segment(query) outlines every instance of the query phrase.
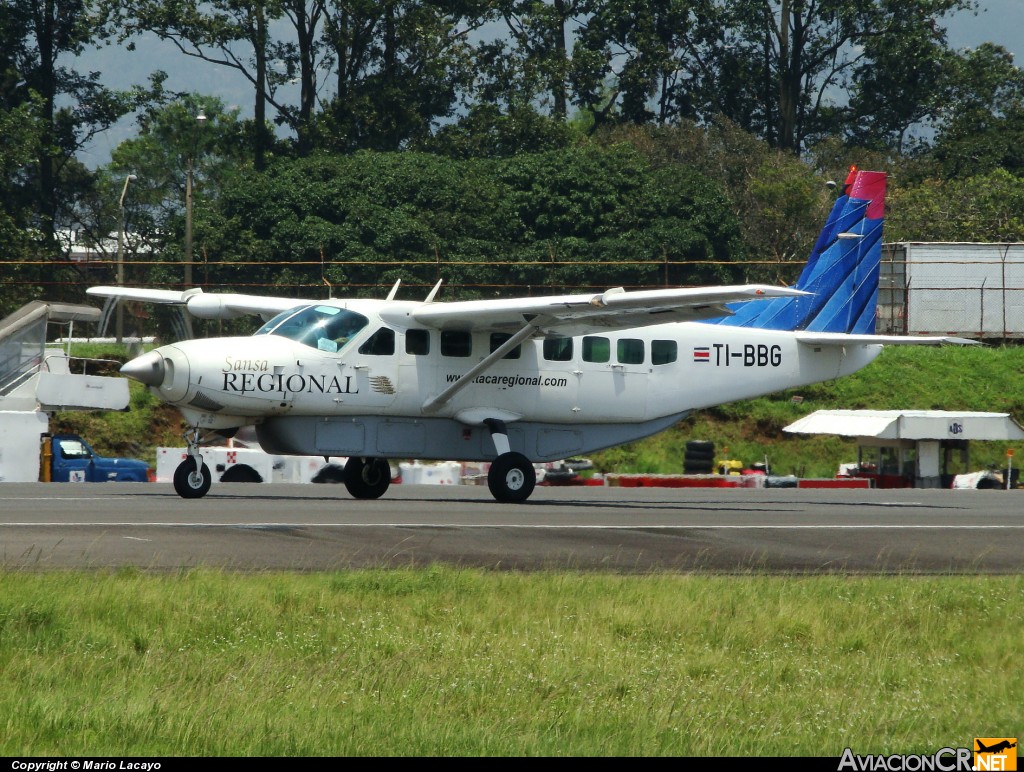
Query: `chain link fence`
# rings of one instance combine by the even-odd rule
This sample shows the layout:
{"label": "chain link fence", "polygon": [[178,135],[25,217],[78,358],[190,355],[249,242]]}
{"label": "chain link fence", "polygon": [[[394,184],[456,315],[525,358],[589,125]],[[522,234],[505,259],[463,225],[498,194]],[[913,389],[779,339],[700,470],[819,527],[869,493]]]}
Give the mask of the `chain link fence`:
{"label": "chain link fence", "polygon": [[883,245],[882,254],[876,332],[880,334],[918,335],[955,335],[974,339],[1017,340],[1024,338],[1024,244],[940,243],[907,242]]}

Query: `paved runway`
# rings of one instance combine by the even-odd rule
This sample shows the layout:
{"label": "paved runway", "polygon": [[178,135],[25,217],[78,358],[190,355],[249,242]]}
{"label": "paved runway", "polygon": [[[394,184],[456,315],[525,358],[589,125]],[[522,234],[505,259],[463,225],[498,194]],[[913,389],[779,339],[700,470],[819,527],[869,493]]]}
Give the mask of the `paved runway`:
{"label": "paved runway", "polygon": [[133,566],[154,571],[206,566],[248,571],[277,570],[325,571],[361,567],[421,566],[439,562],[506,570],[571,569],[631,572],[909,573],[1024,573],[1024,491],[924,490],[701,489],[586,487],[539,487],[526,504],[497,504],[483,486],[393,485],[382,500],[356,501],[339,485],[217,484],[203,500],[182,500],[168,484],[82,484],[0,483],[0,560],[6,569],[36,570]]}

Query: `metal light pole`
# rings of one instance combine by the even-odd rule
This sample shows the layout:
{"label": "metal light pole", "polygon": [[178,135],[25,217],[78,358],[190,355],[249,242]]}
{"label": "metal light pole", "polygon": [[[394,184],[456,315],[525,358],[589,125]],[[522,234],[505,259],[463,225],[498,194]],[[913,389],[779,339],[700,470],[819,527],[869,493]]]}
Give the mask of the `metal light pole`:
{"label": "metal light pole", "polygon": [[[124,287],[124,253],[125,207],[124,203],[129,183],[137,179],[137,175],[129,174],[125,179],[119,202],[120,220],[118,235],[117,262],[117,286]],[[124,322],[123,300],[118,297],[116,313],[116,339],[118,343],[123,342]]]}
{"label": "metal light pole", "polygon": [[208,117],[201,111],[196,117],[196,126],[193,132],[193,139],[187,159],[186,194],[185,255],[184,283],[186,289],[191,287],[193,282],[192,276],[193,254],[193,192],[194,158],[199,128],[203,126]]}

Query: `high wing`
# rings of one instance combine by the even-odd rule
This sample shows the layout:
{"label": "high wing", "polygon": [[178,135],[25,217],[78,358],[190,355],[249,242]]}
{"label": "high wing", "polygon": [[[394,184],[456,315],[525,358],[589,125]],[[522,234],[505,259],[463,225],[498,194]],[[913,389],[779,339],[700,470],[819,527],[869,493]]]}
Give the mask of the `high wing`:
{"label": "high wing", "polygon": [[734,286],[626,291],[619,287],[600,293],[502,299],[425,303],[411,312],[411,317],[422,325],[442,329],[515,331],[530,323],[540,333],[572,336],[603,329],[621,329],[673,322],[695,321],[733,314],[726,304],[731,303],[804,295],[802,290],[766,285],[740,285]]}
{"label": "high wing", "polygon": [[248,315],[259,315],[266,320],[281,312],[302,305],[318,302],[313,300],[227,293],[223,294],[205,294],[200,287],[182,291],[138,288],[100,286],[87,288],[87,294],[121,300],[130,300],[185,307],[194,317],[206,319],[230,319]]}
{"label": "high wing", "polygon": [[[727,304],[806,295],[803,290],[765,285],[739,285],[698,288],[627,291],[619,287],[598,293],[468,301],[435,302],[431,299],[436,292],[410,312],[407,303],[396,304],[394,312],[426,326],[442,329],[516,331],[533,321],[534,332],[570,336],[601,329],[622,329],[670,322],[693,321],[733,315]],[[295,307],[325,301],[252,295],[203,293],[199,288],[182,291],[101,286],[87,289],[87,294],[122,300],[131,300],[184,307],[194,316],[205,319],[228,319],[257,314],[265,319]],[[394,289],[386,300],[394,299]],[[388,315],[386,306],[381,313]]]}

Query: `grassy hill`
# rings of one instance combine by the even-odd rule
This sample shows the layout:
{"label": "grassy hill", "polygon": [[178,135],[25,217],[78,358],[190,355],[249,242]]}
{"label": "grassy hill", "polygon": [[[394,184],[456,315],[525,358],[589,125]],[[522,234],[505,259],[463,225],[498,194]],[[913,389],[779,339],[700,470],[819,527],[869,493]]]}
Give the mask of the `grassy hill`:
{"label": "grassy hill", "polygon": [[[718,456],[742,460],[746,465],[767,460],[774,474],[793,474],[804,477],[831,477],[841,463],[857,460],[854,441],[832,436],[811,437],[785,434],[782,428],[817,409],[927,409],[1005,412],[1024,422],[1024,346],[983,346],[973,347],[889,347],[867,368],[846,378],[702,411],[657,436],[590,455],[600,472],[681,473],[686,441],[693,439],[714,441]],[[60,413],[51,422],[51,431],[73,431],[86,437],[100,453],[136,457],[155,463],[155,447],[182,445],[183,422],[176,410],[160,404],[143,388],[133,381],[129,411],[102,413]],[[1006,466],[1006,450],[1012,442],[974,442],[971,446],[972,469]],[[126,361],[127,353],[108,346],[74,351],[78,354]],[[1018,449],[1020,459],[1024,459],[1024,449]]]}

